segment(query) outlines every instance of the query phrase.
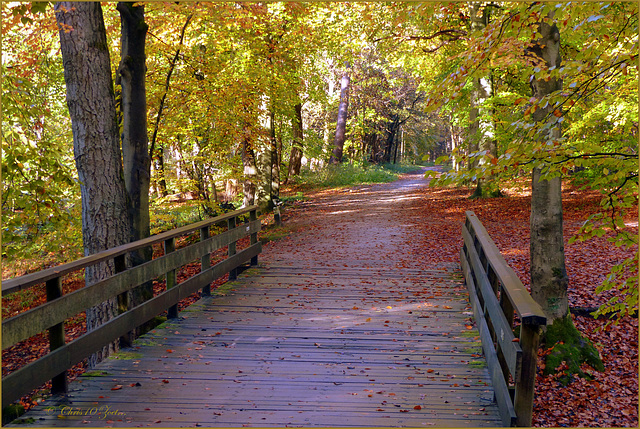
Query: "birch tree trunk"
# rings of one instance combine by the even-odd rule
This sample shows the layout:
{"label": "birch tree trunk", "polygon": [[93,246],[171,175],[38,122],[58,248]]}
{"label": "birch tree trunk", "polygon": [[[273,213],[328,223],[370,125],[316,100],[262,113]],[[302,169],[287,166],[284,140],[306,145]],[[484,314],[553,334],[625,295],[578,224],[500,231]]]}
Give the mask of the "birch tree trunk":
{"label": "birch tree trunk", "polygon": [[[114,93],[109,54],[101,5],[97,2],[58,2],[54,8],[59,28],[68,106],[72,123],[74,153],[81,189],[83,246],[85,255],[90,255],[128,242],[131,226],[129,221],[126,192],[121,161]],[[87,310],[87,330],[90,331],[117,315],[117,301],[115,297]],[[102,263],[85,269],[85,284],[90,285],[115,273],[114,263]],[[90,364],[94,365],[119,348],[117,340],[91,356]]]}

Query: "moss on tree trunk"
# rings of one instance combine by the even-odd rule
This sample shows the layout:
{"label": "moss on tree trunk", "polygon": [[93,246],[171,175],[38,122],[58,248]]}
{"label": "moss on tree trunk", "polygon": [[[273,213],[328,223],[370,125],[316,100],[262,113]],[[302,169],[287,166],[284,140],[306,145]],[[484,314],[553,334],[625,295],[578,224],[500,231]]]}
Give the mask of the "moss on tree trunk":
{"label": "moss on tree trunk", "polygon": [[[552,347],[552,351],[546,356],[544,374],[546,375],[558,372],[564,373],[559,380],[566,385],[572,381],[574,374],[584,378],[589,378],[589,375],[584,372],[581,368],[582,363],[586,363],[598,371],[604,371],[604,366],[597,350],[589,339],[583,337],[574,324],[569,313],[565,317],[557,319],[552,324],[547,327],[547,331],[545,335],[545,342],[548,349]],[[566,363],[566,366],[561,364]]]}

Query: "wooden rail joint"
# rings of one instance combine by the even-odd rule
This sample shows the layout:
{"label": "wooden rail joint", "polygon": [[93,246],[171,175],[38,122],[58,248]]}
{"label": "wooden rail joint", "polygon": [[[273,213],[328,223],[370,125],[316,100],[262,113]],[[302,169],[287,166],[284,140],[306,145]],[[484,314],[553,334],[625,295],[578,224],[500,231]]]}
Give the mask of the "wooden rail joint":
{"label": "wooden rail joint", "polygon": [[[53,380],[52,393],[64,393],[67,389],[66,371],[104,346],[132,331],[166,310],[169,318],[178,317],[178,302],[199,290],[205,296],[210,294],[210,283],[228,273],[233,278],[238,267],[247,262],[255,265],[262,248],[257,238],[261,225],[257,215],[258,206],[252,206],[107,250],[72,262],[8,280],[2,283],[2,296],[8,295],[37,284],[46,284],[47,303],[2,321],[2,350],[45,331],[49,331],[50,353],[4,377],[2,381],[2,408],[50,380]],[[80,313],[109,299],[123,296],[138,286],[163,276],[166,280],[166,290],[134,308],[125,305],[116,317],[69,343],[65,343],[64,322]],[[62,276],[101,263],[115,264],[115,274],[66,295],[62,294]],[[163,244],[165,255],[133,267],[125,267],[125,255],[154,244]],[[200,258],[201,272],[177,284],[176,272],[179,267]],[[200,240],[177,249],[175,238],[199,231]],[[211,267],[211,252],[228,246],[228,257]],[[210,227],[221,224],[229,227],[223,232],[210,237]],[[235,248],[239,239],[250,236],[250,245],[242,250]]]}
{"label": "wooden rail joint", "polygon": [[[532,298],[513,270],[506,262],[497,247],[480,221],[473,212],[467,210],[462,232],[464,243],[460,256],[462,269],[469,292],[471,303],[480,334],[483,349],[492,381],[501,417],[505,426],[530,427],[532,414],[540,330],[546,323],[546,317],[542,309]],[[519,328],[519,337],[515,335]]]}

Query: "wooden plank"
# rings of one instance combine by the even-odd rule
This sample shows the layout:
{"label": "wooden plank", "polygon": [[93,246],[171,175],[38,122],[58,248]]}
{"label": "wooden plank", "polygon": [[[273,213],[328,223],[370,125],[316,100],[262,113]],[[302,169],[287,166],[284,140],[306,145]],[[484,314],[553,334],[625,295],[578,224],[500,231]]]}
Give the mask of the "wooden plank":
{"label": "wooden plank", "polygon": [[97,283],[80,289],[55,300],[8,319],[2,322],[2,346],[3,350],[70,318],[90,307],[128,290],[149,280],[162,275],[213,250],[223,247],[243,236],[260,228],[259,220],[212,237],[206,240],[178,250],[115,275]]}
{"label": "wooden plank", "polygon": [[[470,262],[484,302],[484,309],[488,314],[497,336],[496,340],[499,344],[504,356],[506,362],[513,377],[517,380],[520,376],[522,357],[522,350],[518,342],[514,342],[515,338],[512,329],[507,320],[488,280],[486,276],[474,246],[469,246],[472,242],[471,236],[464,226],[462,231],[467,250],[467,256]],[[484,311],[480,314],[484,321]]]}
{"label": "wooden plank", "polygon": [[475,286],[467,259],[462,252],[461,257],[461,262],[463,266],[463,271],[467,274],[466,279],[469,290],[470,300],[475,303],[473,307],[475,318],[481,337],[482,346],[491,377],[496,399],[498,403],[502,421],[505,426],[515,426],[517,418],[513,404],[510,396],[508,387],[504,379],[501,366],[500,366],[490,333],[484,317],[483,311],[479,306],[478,299]]}
{"label": "wooden plank", "polygon": [[546,325],[546,317],[539,304],[535,302],[513,270],[507,263],[488,233],[475,214],[467,210],[466,215],[467,220],[472,227],[476,238],[481,244],[492,268],[502,284],[503,290],[508,296],[520,318],[523,324]]}
{"label": "wooden plank", "polygon": [[72,262],[43,270],[33,273],[3,281],[1,286],[2,296],[19,291],[30,286],[42,283],[53,278],[62,276],[100,262],[112,259],[120,255],[149,246],[156,243],[160,243],[170,238],[187,234],[200,229],[206,226],[214,225],[232,218],[257,210],[259,207],[254,205],[219,216],[162,233],[85,257]]}
{"label": "wooden plank", "polygon": [[3,378],[2,387],[2,403],[3,408],[12,402],[90,355],[96,350],[129,331],[132,326],[138,326],[148,321],[167,308],[193,293],[204,285],[225,274],[232,267],[237,266],[249,260],[261,251],[261,243],[256,244],[213,266],[207,272],[202,272],[173,288],[164,292],[133,309],[116,317],[103,325],[73,341],[53,351],[42,358],[25,366]]}

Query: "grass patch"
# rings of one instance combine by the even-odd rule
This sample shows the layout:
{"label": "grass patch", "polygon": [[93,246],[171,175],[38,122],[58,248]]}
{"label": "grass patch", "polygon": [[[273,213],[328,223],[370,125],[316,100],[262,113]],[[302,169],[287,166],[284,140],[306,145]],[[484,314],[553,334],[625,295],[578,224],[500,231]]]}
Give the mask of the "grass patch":
{"label": "grass patch", "polygon": [[475,329],[467,329],[463,331],[460,332],[459,337],[468,338],[472,338],[479,337],[479,332],[478,330],[474,328]]}
{"label": "grass patch", "polygon": [[103,371],[97,370],[95,371],[87,371],[80,375],[80,377],[89,378],[104,377],[112,375],[106,371]]}
{"label": "grass patch", "polygon": [[473,361],[469,361],[468,365],[474,368],[483,368],[487,366],[486,362],[485,361],[475,360],[471,360]]}
{"label": "grass patch", "polygon": [[131,360],[140,359],[144,356],[141,353],[125,351],[121,351],[119,352],[114,354],[108,357],[110,358],[107,359],[120,360]]}
{"label": "grass patch", "polygon": [[265,229],[262,230],[259,235],[259,239],[263,245],[271,241],[278,240],[287,236],[292,232],[286,227],[274,227],[276,226]]}
{"label": "grass patch", "polygon": [[230,292],[236,287],[239,285],[239,282],[234,281],[230,281],[223,284],[211,291],[213,297],[214,296],[225,296]]}
{"label": "grass patch", "polygon": [[303,172],[300,177],[296,179],[299,184],[309,187],[320,188],[325,188],[344,187],[363,184],[384,183],[395,181],[400,174],[416,170],[416,166],[388,165],[372,165],[348,164],[330,165],[318,172]]}
{"label": "grass patch", "polygon": [[482,347],[480,346],[476,347],[472,347],[466,348],[462,351],[466,354],[477,355],[479,355],[483,353]]}
{"label": "grass patch", "polygon": [[12,404],[2,409],[2,424],[4,425],[9,423],[16,419],[25,413],[25,410],[23,406],[18,404]]}
{"label": "grass patch", "polygon": [[138,346],[159,346],[162,344],[161,343],[154,341],[150,338],[144,337],[146,338],[139,338],[135,340],[134,339],[133,345]]}

